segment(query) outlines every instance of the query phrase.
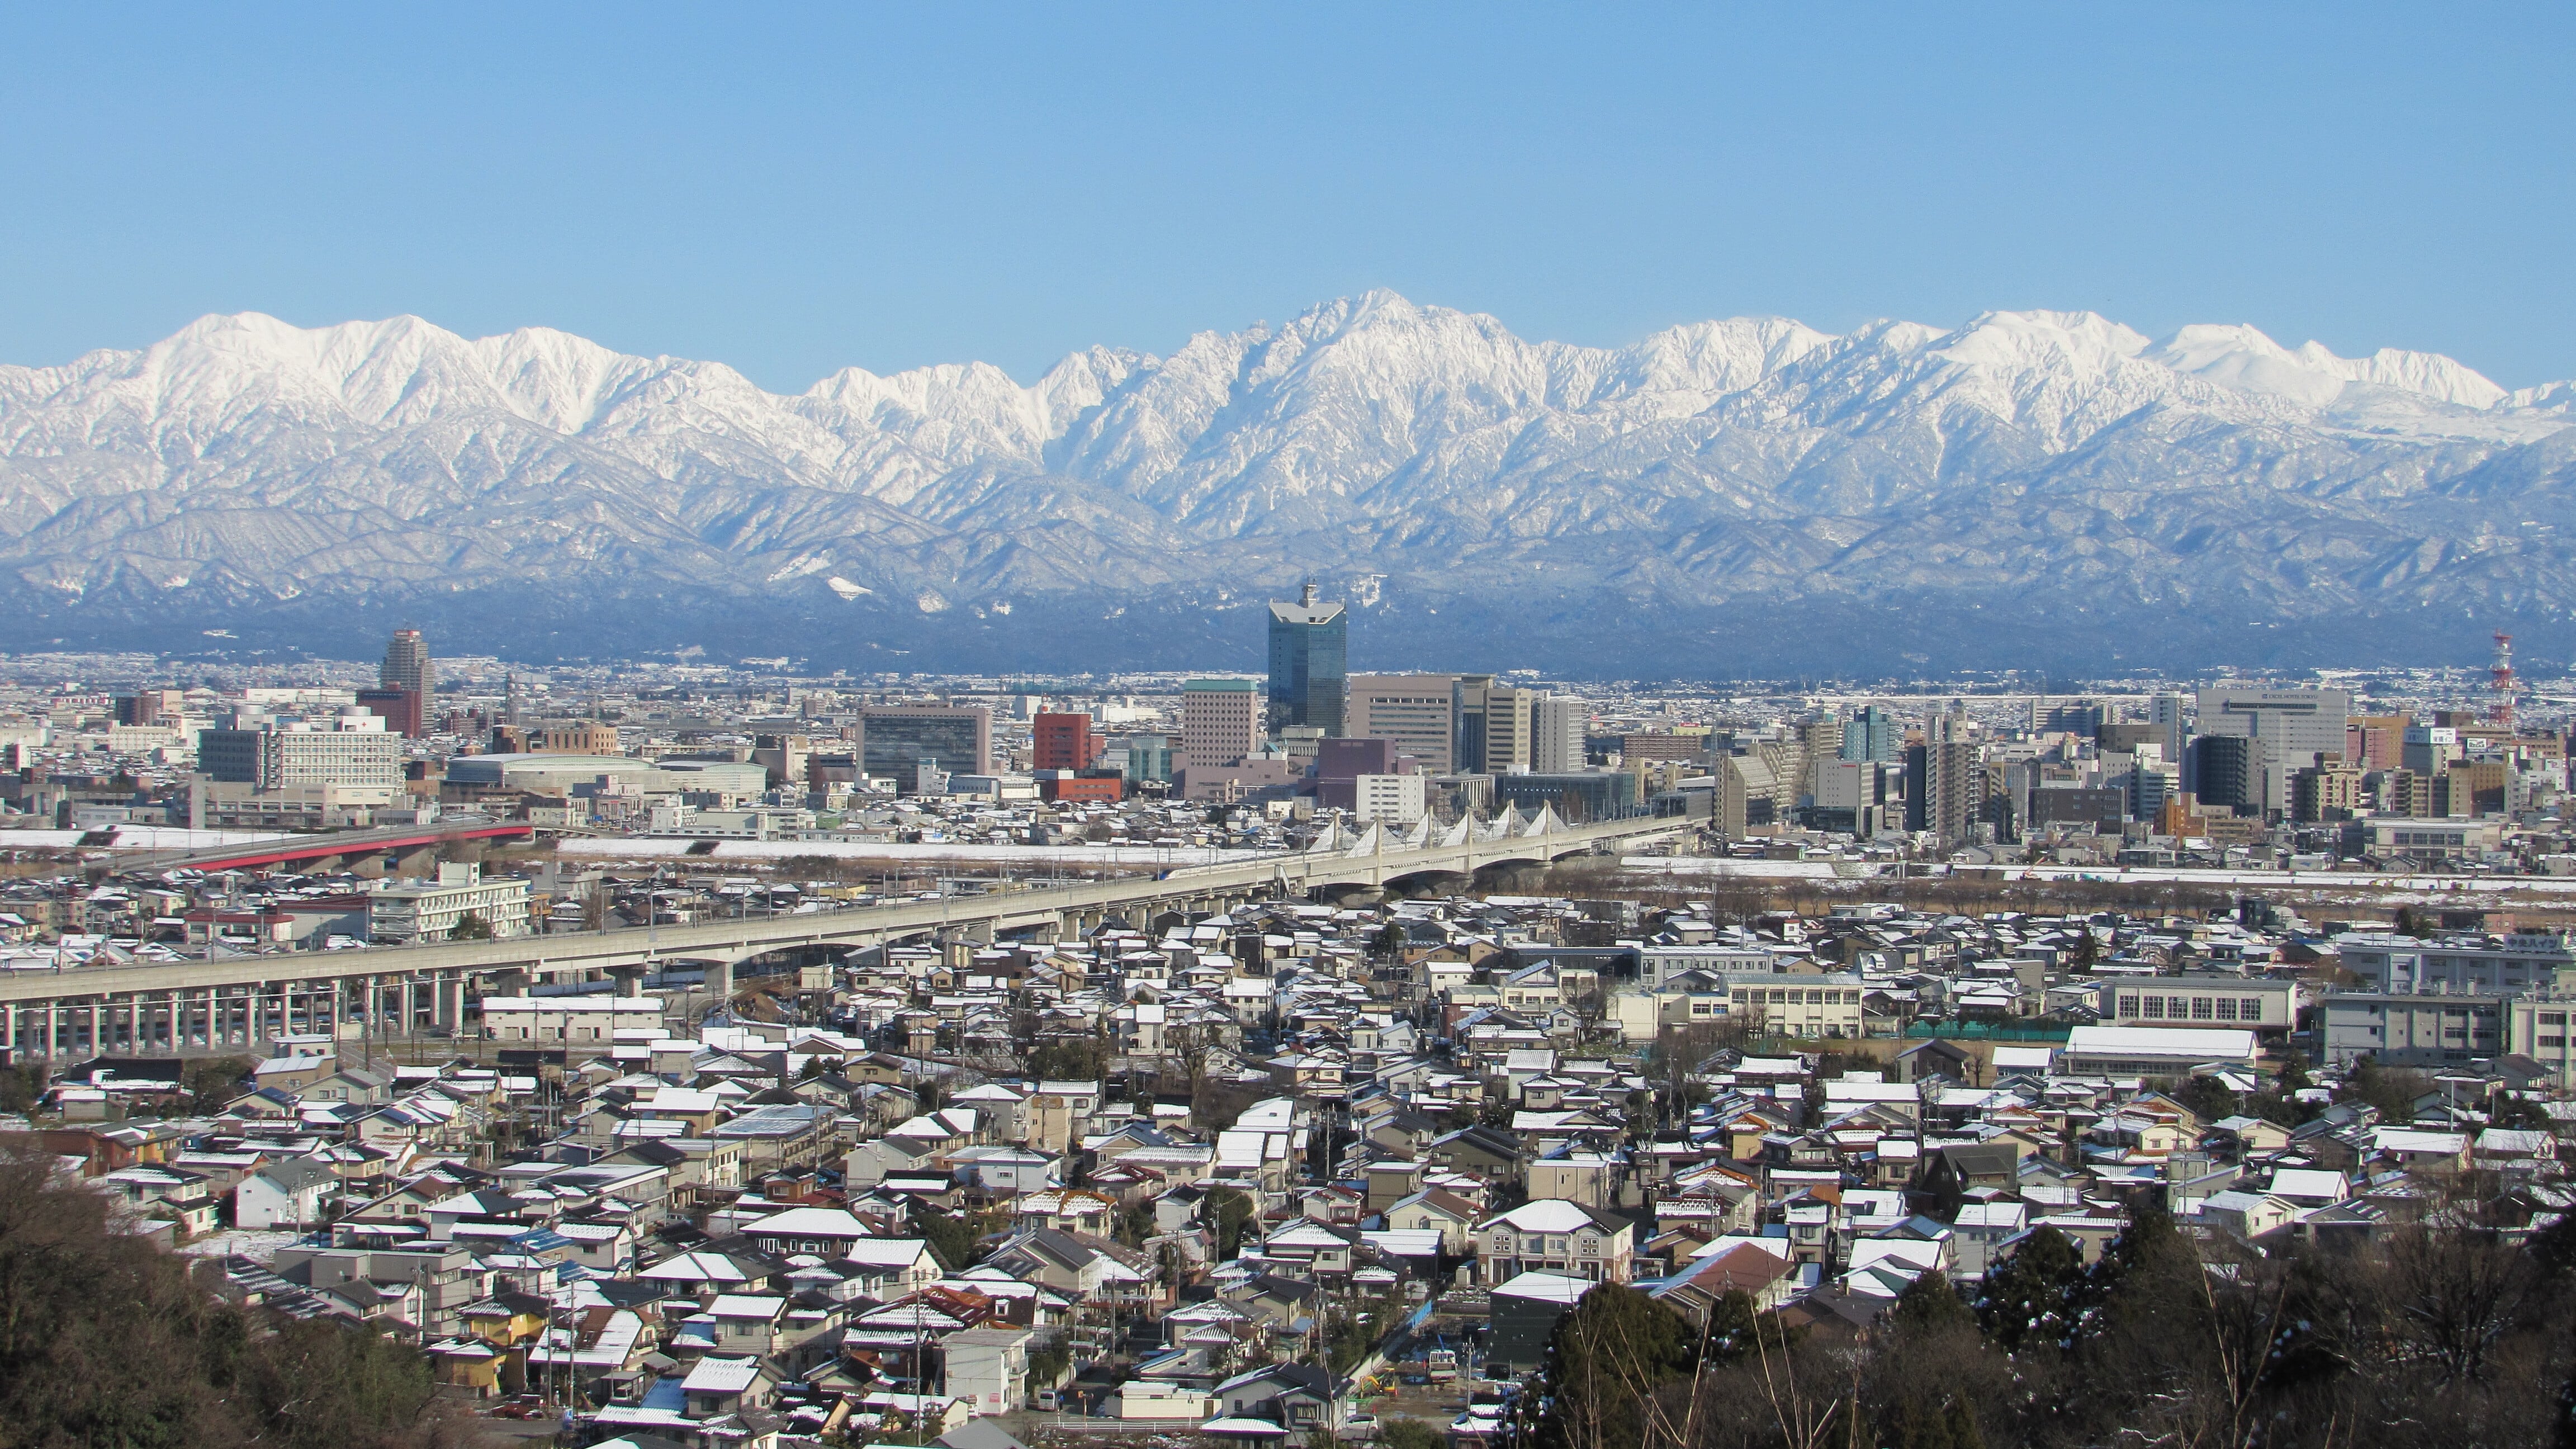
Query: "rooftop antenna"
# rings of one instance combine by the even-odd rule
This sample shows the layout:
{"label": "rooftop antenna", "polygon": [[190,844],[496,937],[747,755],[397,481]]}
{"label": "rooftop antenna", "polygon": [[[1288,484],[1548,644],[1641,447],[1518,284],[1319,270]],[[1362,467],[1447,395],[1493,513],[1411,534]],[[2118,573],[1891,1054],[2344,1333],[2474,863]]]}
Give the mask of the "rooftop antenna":
{"label": "rooftop antenna", "polygon": [[2496,631],[2492,636],[2495,644],[2495,654],[2489,671],[2491,700],[2488,715],[2491,722],[2510,729],[2514,720],[2514,701],[2517,685],[2511,657],[2511,634]]}

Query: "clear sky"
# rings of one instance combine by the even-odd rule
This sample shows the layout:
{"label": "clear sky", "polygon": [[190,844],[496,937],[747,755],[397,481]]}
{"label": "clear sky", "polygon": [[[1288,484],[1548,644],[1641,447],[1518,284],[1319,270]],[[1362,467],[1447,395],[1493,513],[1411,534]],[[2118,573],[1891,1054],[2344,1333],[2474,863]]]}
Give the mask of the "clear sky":
{"label": "clear sky", "polygon": [[2576,7],[1954,3],[1901,6],[1136,5],[676,6],[8,6],[0,103],[0,362],[56,363],[95,346],[140,346],[209,311],[263,310],[305,325],[410,312],[470,335],[551,324],[626,350],[724,360],[770,388],[797,391],[834,368],[987,359],[1027,379],[1069,348],[1103,342],[1156,350],[1374,286],[1497,316],[1521,335],[1614,345],[1682,320],[1777,312],[1835,331],[1879,315],[1950,325],[1988,308],[2094,309],[2155,335],[2187,322],[2252,322],[2291,346],[2313,336],[2346,355],[2390,345],[2449,353],[2511,386],[2576,375]]}

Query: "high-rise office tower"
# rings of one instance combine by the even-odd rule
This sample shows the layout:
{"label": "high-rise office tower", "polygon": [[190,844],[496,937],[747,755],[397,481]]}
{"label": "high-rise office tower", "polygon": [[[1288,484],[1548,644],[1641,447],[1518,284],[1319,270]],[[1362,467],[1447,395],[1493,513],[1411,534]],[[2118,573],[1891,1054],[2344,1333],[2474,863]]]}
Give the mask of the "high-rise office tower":
{"label": "high-rise office tower", "polygon": [[1537,691],[1495,685],[1493,675],[1461,675],[1454,692],[1457,735],[1454,766],[1459,772],[1503,775],[1531,772],[1532,710],[1540,696]]}
{"label": "high-rise office tower", "polygon": [[1200,679],[1184,681],[1181,768],[1214,768],[1232,765],[1260,750],[1264,737],[1258,687],[1251,679]]}
{"label": "high-rise office tower", "polygon": [[1307,582],[1297,603],[1272,602],[1269,613],[1268,698],[1270,727],[1307,726],[1322,729],[1328,738],[1344,735],[1348,619],[1344,604],[1319,602],[1317,585]]}
{"label": "high-rise office tower", "polygon": [[2274,690],[2226,686],[2197,692],[2197,733],[2200,737],[2225,736],[2249,737],[2263,742],[2258,806],[2268,816],[2287,812],[2289,805],[2288,775],[2321,753],[2340,755],[2345,749],[2351,694],[2343,690]]}
{"label": "high-rise office tower", "polygon": [[397,629],[388,645],[380,670],[380,685],[387,689],[406,689],[426,699],[435,689],[434,668],[424,639],[419,629]]}
{"label": "high-rise office tower", "polygon": [[1902,727],[1886,709],[1873,705],[1862,708],[1844,723],[1838,756],[1845,760],[1896,763],[1901,759],[1904,746]]}
{"label": "high-rise office tower", "polygon": [[1435,776],[1452,772],[1455,746],[1455,675],[1411,674],[1405,675],[1352,675],[1347,678],[1346,732],[1349,737],[1394,740],[1401,753],[1416,760],[1424,771]]}
{"label": "high-rise office tower", "polygon": [[1570,774],[1584,771],[1587,761],[1586,735],[1590,715],[1582,700],[1574,696],[1546,695],[1535,698],[1531,707],[1530,772],[1537,774]]}
{"label": "high-rise office tower", "polygon": [[2206,734],[2192,740],[2181,787],[2192,791],[2204,807],[2260,816],[2262,809],[2267,746],[2264,740],[2250,735]]}
{"label": "high-rise office tower", "polygon": [[866,706],[860,710],[854,752],[863,775],[896,780],[898,788],[910,791],[926,761],[951,774],[992,774],[991,711],[985,706],[955,707],[923,704]]}
{"label": "high-rise office tower", "polygon": [[2189,724],[2186,714],[2187,702],[2184,696],[2174,693],[2153,695],[2150,706],[2149,720],[2158,729],[2158,741],[2162,746],[2165,760],[2178,763],[2184,761],[2189,740]]}

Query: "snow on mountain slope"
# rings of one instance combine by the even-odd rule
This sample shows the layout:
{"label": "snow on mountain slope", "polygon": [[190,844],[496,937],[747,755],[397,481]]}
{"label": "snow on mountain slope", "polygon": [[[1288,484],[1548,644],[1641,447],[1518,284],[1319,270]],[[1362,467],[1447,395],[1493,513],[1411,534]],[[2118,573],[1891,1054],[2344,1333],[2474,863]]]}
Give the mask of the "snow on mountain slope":
{"label": "snow on mountain slope", "polygon": [[2576,603],[2555,535],[2576,525],[2566,439],[2573,384],[2507,393],[2449,358],[2388,350],[2354,360],[2236,326],[2190,326],[2159,342],[2093,313],[1991,312],[1950,330],[1884,321],[1835,337],[1777,317],[1690,324],[1611,350],[1523,340],[1494,320],[1374,292],[1235,333],[1201,333],[1165,358],[1103,347],[1072,354],[1028,387],[984,363],[834,375],[791,397],[768,393],[723,364],[628,356],[549,328],[469,341],[412,317],[303,330],[258,314],[204,318],[148,349],[91,353],[55,368],[0,367],[0,572],[46,637],[189,604],[210,617],[336,598],[435,612],[469,596],[500,614],[651,594],[714,608],[873,619],[920,596],[971,602],[950,613],[1020,630],[1014,597],[1110,616],[1125,598],[1231,599],[1312,570],[1386,580],[1384,610],[1432,610],[1501,585],[1575,620],[1612,598],[1743,609],[1808,599],[2016,599],[2039,611],[2075,588],[2109,614],[2226,592],[2232,613],[2314,624],[2430,605],[2447,587],[2550,617]]}

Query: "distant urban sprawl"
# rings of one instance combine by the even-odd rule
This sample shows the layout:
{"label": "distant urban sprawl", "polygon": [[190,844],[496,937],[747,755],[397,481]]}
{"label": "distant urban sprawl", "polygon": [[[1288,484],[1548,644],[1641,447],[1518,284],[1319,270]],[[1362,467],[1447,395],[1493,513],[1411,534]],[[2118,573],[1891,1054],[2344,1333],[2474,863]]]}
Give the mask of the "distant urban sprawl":
{"label": "distant urban sprawl", "polygon": [[[386,1344],[428,1416],[636,1449],[892,1444],[1008,1449],[1074,1436],[1382,1440],[1392,1446],[2091,1443],[2122,1434],[2301,1445],[2412,1414],[2396,1442],[2528,1442],[2555,1422],[2576,1237],[2560,1144],[2576,1127],[2576,835],[2567,826],[2569,689],[2520,676],[2503,634],[2475,669],[2190,680],[1574,684],[1529,672],[1354,672],[1349,610],[1311,585],[1266,610],[1267,669],[1047,678],[797,675],[784,659],[538,667],[447,655],[406,627],[374,666],[95,655],[0,660],[0,1154],[185,1262],[188,1290],[262,1325],[325,1324]],[[1783,1402],[1776,1371],[1848,1380]]]}

